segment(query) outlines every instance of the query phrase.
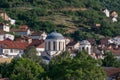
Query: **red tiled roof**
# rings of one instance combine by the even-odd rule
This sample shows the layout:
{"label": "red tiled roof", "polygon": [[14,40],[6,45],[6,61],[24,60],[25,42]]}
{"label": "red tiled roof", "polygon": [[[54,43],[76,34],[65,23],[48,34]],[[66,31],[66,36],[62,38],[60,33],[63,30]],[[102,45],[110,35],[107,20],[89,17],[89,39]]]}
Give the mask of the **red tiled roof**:
{"label": "red tiled roof", "polygon": [[75,41],[68,43],[67,46],[73,46],[78,42],[73,42]]}
{"label": "red tiled roof", "polygon": [[91,45],[95,45],[96,43],[95,39],[93,38],[88,38],[90,39],[86,39],[90,42]]}
{"label": "red tiled roof", "polygon": [[11,32],[27,32],[28,29],[11,29]]}
{"label": "red tiled roof", "polygon": [[7,78],[0,78],[0,80],[10,80]]}
{"label": "red tiled roof", "polygon": [[28,26],[26,25],[22,25],[18,28],[21,29],[28,29]]}
{"label": "red tiled roof", "polygon": [[16,38],[15,37],[15,41],[21,41],[31,39],[33,39],[29,36],[20,36]]}
{"label": "red tiled roof", "polygon": [[107,75],[107,76],[111,77],[116,75],[116,74],[120,73],[120,68],[107,67],[104,68],[104,69]]}
{"label": "red tiled roof", "polygon": [[32,38],[32,43],[28,46],[35,46],[36,47],[45,42],[43,41],[45,40],[33,39]]}
{"label": "red tiled roof", "polygon": [[111,38],[103,38],[101,39],[100,40],[100,44],[107,44],[109,39]]}
{"label": "red tiled roof", "polygon": [[37,36],[42,34],[44,32],[34,32],[30,35],[33,36]]}
{"label": "red tiled roof", "polygon": [[5,49],[26,49],[28,45],[28,43],[26,42],[15,41],[5,40],[4,41],[0,41],[0,47],[4,48]]}
{"label": "red tiled roof", "polygon": [[45,48],[45,42],[41,43],[41,44],[36,47],[38,48]]}

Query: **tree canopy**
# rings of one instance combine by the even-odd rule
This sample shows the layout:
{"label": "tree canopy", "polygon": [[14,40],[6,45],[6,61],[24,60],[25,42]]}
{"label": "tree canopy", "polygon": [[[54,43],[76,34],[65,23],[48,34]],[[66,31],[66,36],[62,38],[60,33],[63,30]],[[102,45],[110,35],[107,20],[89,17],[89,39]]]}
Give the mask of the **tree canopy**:
{"label": "tree canopy", "polygon": [[49,75],[50,79],[55,80],[89,80],[87,79],[91,80],[95,79],[96,80],[102,80],[106,78],[105,75],[105,73],[103,69],[100,65],[98,67],[98,62],[89,56],[86,56],[88,55],[84,52],[81,52],[77,54],[76,57],[72,58],[74,59],[68,58],[64,59],[63,57],[62,61],[54,61],[54,58],[50,63],[48,73],[48,77]]}

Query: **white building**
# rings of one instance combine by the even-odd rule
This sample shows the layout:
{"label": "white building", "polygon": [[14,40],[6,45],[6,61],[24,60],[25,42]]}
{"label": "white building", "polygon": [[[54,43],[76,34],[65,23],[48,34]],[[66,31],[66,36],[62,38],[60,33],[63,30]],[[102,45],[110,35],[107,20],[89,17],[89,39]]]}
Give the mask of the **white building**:
{"label": "white building", "polygon": [[47,36],[48,35],[44,32],[33,32],[31,35],[32,39],[41,39],[45,40]]}
{"label": "white building", "polygon": [[0,29],[6,32],[10,32],[10,26],[7,24],[0,24]]}
{"label": "white building", "polygon": [[37,55],[40,56],[41,56],[41,55],[45,50],[45,42],[42,43],[36,47],[36,51],[38,52]]}
{"label": "white building", "polygon": [[7,39],[14,40],[15,36],[11,34],[5,34],[5,39]]}
{"label": "white building", "polygon": [[110,11],[108,9],[104,9],[103,11],[107,17],[110,17]]}
{"label": "white building", "polygon": [[90,56],[91,54],[91,45],[89,41],[88,40],[84,40],[80,42],[80,51],[86,51]]}
{"label": "white building", "polygon": [[48,59],[52,59],[51,58],[58,55],[62,52],[66,50],[65,39],[63,35],[59,33],[55,32],[53,32],[49,34],[45,40],[45,53],[42,55],[44,60]]}
{"label": "white building", "polygon": [[18,56],[20,57],[24,52],[25,49],[27,48],[28,44],[29,43],[16,41],[4,40],[4,41],[0,41],[0,55],[4,55],[11,58]]}

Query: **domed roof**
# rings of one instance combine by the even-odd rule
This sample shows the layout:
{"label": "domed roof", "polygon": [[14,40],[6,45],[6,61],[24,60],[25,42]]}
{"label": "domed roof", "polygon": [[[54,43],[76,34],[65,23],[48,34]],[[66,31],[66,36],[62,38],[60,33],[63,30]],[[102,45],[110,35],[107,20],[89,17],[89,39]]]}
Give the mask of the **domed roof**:
{"label": "domed roof", "polygon": [[88,40],[84,40],[80,42],[80,44],[85,45],[90,45],[90,42]]}
{"label": "domed roof", "polygon": [[55,32],[53,32],[49,34],[46,39],[64,39],[63,35],[59,33]]}

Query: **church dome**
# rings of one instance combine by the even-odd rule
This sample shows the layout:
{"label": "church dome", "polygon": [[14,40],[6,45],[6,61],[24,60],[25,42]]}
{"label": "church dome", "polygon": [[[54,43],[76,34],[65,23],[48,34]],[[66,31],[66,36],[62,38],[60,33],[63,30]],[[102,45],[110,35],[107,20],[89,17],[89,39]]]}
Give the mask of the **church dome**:
{"label": "church dome", "polygon": [[46,39],[64,39],[64,36],[62,34],[55,32],[53,32],[49,34]]}

